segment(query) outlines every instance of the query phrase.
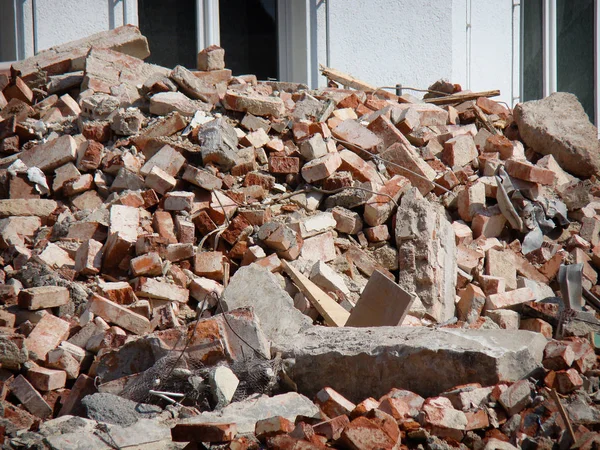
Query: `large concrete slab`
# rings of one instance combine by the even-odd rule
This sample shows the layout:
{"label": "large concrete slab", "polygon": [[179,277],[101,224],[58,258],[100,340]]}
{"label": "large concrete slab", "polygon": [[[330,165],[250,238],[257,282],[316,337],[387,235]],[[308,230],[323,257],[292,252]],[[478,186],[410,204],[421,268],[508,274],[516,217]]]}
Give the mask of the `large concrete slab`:
{"label": "large concrete slab", "polygon": [[515,381],[526,377],[541,366],[543,351],[548,340],[540,334],[526,331],[486,330],[432,329],[421,327],[339,328],[313,327],[273,348],[273,352],[279,350],[289,366],[288,374],[298,386],[299,392],[311,398],[323,387],[330,386],[352,401],[359,402],[370,396],[377,398],[385,394],[392,388],[407,389],[425,397],[432,396],[457,385],[478,382],[485,386],[493,385],[501,381]]}

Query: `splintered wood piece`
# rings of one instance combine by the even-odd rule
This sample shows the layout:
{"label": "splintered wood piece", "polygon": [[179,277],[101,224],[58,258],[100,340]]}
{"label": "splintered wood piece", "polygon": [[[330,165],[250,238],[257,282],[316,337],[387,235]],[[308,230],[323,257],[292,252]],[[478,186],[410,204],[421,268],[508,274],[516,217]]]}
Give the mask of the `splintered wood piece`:
{"label": "splintered wood piece", "polygon": [[377,95],[387,98],[397,100],[397,96],[386,91],[377,89],[377,87],[369,84],[350,75],[335,69],[326,67],[321,65],[320,68],[322,75],[329,79],[348,87],[358,90],[369,92],[373,92],[377,90]]}
{"label": "splintered wood piece", "polygon": [[286,261],[282,260],[282,264],[285,271],[300,290],[309,300],[323,317],[328,326],[343,327],[351,314],[347,311],[315,284]]}
{"label": "splintered wood piece", "polygon": [[432,98],[424,99],[424,103],[429,103],[437,105],[442,105],[454,103],[461,103],[465,101],[474,100],[480,97],[494,97],[500,95],[500,90],[493,90],[489,91],[460,93],[453,94],[441,97]]}

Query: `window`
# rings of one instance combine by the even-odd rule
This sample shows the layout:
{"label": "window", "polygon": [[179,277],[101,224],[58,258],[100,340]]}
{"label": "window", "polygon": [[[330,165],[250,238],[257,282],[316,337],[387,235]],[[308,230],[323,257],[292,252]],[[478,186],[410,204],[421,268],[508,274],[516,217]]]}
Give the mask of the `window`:
{"label": "window", "polygon": [[138,14],[140,31],[148,40],[151,56],[145,61],[173,69],[177,65],[182,65],[190,69],[196,69],[197,44],[196,39],[196,0],[179,0],[175,2],[166,2],[162,0],[138,0]]}
{"label": "window", "polygon": [[219,4],[220,36],[220,44],[225,50],[227,67],[231,69],[234,75],[247,74],[255,74],[260,80],[277,79],[278,75],[278,51],[277,0],[221,0]]}
{"label": "window", "polygon": [[521,47],[522,57],[521,88],[523,101],[541,98],[555,91],[571,92],[577,96],[592,122],[598,123],[598,87],[596,69],[598,59],[596,42],[598,19],[597,0],[522,0],[522,43]]}

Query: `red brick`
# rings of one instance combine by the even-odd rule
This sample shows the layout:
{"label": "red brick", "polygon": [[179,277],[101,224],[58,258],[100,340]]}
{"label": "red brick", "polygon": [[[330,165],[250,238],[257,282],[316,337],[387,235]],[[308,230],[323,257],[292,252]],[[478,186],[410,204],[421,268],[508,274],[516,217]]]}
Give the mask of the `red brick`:
{"label": "red brick", "polygon": [[299,158],[295,157],[279,157],[271,156],[269,159],[269,170],[271,173],[282,174],[292,174],[300,172],[300,162]]}
{"label": "red brick", "polygon": [[506,160],[505,167],[506,171],[510,176],[527,181],[544,185],[554,185],[556,180],[556,176],[554,172],[550,170],[535,166],[527,162],[511,160]]}
{"label": "red brick", "polygon": [[223,279],[223,256],[222,252],[214,252],[199,252],[195,255],[194,262],[194,273],[200,276],[219,281]]}
{"label": "red brick", "polygon": [[315,395],[315,402],[324,413],[329,417],[336,417],[340,415],[349,415],[354,409],[357,406],[351,402],[330,387],[325,387]]}
{"label": "red brick", "polygon": [[364,417],[358,417],[348,424],[342,433],[340,440],[349,448],[356,450],[365,450],[382,449],[391,450],[396,448],[397,441],[395,441],[380,427],[370,420]]}

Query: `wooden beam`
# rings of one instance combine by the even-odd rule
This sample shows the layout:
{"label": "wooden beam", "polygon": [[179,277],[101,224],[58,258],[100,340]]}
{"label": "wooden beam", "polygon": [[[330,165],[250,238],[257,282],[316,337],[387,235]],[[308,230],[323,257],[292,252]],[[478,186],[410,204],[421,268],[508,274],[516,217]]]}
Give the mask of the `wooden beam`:
{"label": "wooden beam", "polygon": [[442,105],[454,103],[461,103],[465,101],[474,100],[480,97],[494,97],[500,95],[500,90],[492,90],[490,91],[475,92],[459,93],[453,94],[441,97],[430,98],[424,99],[424,102],[433,104],[438,105]]}
{"label": "wooden beam", "polygon": [[323,317],[327,325],[337,327],[343,327],[351,314],[347,311],[328,295],[299,271],[293,267],[286,261],[282,260],[283,268],[302,293],[304,294]]}
{"label": "wooden beam", "polygon": [[320,70],[323,76],[338,83],[343,85],[343,86],[352,88],[356,90],[361,90],[367,92],[373,92],[377,90],[377,95],[390,99],[393,99],[397,101],[398,97],[394,94],[378,88],[354,77],[348,74],[342,72],[335,69],[326,67],[321,65]]}

